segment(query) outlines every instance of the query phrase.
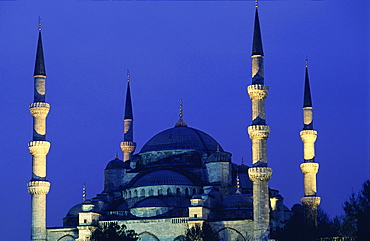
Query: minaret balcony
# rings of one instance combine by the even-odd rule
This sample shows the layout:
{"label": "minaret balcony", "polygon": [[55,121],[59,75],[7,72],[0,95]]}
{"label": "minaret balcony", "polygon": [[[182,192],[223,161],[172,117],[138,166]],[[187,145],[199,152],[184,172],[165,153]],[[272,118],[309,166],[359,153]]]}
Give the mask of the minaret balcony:
{"label": "minaret balcony", "polygon": [[254,167],[248,169],[249,178],[254,182],[259,181],[267,181],[271,179],[272,173],[272,169],[268,167]]}
{"label": "minaret balcony", "polygon": [[317,131],[313,130],[303,130],[300,132],[300,136],[303,142],[310,142],[312,143],[316,141],[317,137]]}
{"label": "minaret balcony", "polygon": [[253,125],[248,127],[248,133],[250,137],[250,139],[267,139],[269,135],[270,131],[270,127],[267,125]]}
{"label": "minaret balcony", "polygon": [[44,116],[45,118],[48,114],[50,109],[50,104],[43,102],[34,102],[36,103],[31,103],[29,107],[30,112],[33,117]]}
{"label": "minaret balcony", "polygon": [[305,162],[300,165],[301,170],[303,174],[309,174],[307,173],[315,174],[317,173],[319,168],[319,164],[314,162]]}
{"label": "minaret balcony", "polygon": [[31,141],[33,142],[29,142],[28,147],[31,154],[32,155],[47,155],[49,151],[50,147],[50,142],[46,141]]}
{"label": "minaret balcony", "polygon": [[251,100],[263,100],[267,98],[269,87],[265,85],[259,84],[252,84],[247,87],[247,90]]}
{"label": "minaret balcony", "polygon": [[321,198],[319,197],[313,196],[311,197],[305,197],[301,198],[301,201],[303,205],[306,205],[311,207],[315,207],[319,206],[320,202],[321,202]]}
{"label": "minaret balcony", "polygon": [[121,142],[120,146],[122,151],[122,152],[127,153],[133,153],[135,151],[136,147],[136,143],[134,142],[128,141],[124,141],[126,142]]}
{"label": "minaret balcony", "polygon": [[48,194],[48,193],[50,189],[50,182],[46,181],[31,181],[27,183],[28,189],[29,194],[33,195],[36,194]]}

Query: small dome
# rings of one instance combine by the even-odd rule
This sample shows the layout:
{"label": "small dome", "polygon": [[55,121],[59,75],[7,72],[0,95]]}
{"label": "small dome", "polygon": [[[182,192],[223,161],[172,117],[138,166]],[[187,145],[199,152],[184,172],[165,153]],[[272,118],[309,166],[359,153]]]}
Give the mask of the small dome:
{"label": "small dome", "polygon": [[142,148],[140,152],[141,153],[152,151],[171,150],[187,149],[200,150],[211,150],[216,151],[218,146],[221,152],[223,149],[216,140],[207,134],[199,130],[185,126],[176,126],[176,127],[168,129],[159,133],[150,139]]}
{"label": "small dome", "polygon": [[149,186],[162,185],[195,185],[188,178],[181,174],[177,172],[168,170],[158,170],[160,171],[155,171],[145,175],[135,182],[132,186],[133,187]]}
{"label": "small dome", "polygon": [[151,197],[149,197],[139,202],[134,206],[135,208],[150,207],[167,207],[167,204],[161,200],[157,198]]}
{"label": "small dome", "polygon": [[113,160],[112,160],[107,164],[105,169],[123,169],[127,168],[127,164],[121,160],[117,157]]}
{"label": "small dome", "polygon": [[244,164],[242,164],[238,166],[238,173],[241,174],[248,174],[248,170],[250,167]]}
{"label": "small dome", "polygon": [[77,216],[78,216],[79,213],[82,212],[82,204],[78,204],[74,206],[68,211],[68,212],[66,216],[66,217]]}
{"label": "small dome", "polygon": [[242,194],[235,194],[228,197],[222,202],[222,206],[225,208],[236,209],[249,209],[253,208],[253,201],[250,195]]}
{"label": "small dome", "polygon": [[211,162],[230,162],[231,156],[231,154],[230,153],[220,152],[216,152],[212,154],[211,154],[206,162],[208,163]]}
{"label": "small dome", "polygon": [[243,188],[253,188],[253,183],[250,179],[248,175],[249,174],[247,174],[241,173],[243,174],[239,174],[240,187]]}

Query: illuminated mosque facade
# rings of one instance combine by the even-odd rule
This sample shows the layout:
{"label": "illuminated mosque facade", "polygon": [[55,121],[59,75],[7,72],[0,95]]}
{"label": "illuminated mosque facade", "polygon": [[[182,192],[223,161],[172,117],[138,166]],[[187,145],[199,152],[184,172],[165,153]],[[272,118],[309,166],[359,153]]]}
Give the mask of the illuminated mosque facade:
{"label": "illuminated mosque facade", "polygon": [[[216,234],[217,240],[268,240],[270,230],[284,225],[293,213],[283,204],[283,198],[278,191],[269,187],[268,183],[272,174],[272,169],[268,167],[266,143],[271,129],[266,123],[265,103],[268,93],[268,86],[264,85],[264,58],[258,13],[256,7],[252,51],[252,83],[247,88],[252,104],[252,120],[247,132],[252,141],[252,162],[250,167],[243,163],[239,165],[232,162],[230,153],[224,150],[216,140],[206,133],[188,126],[180,112],[179,119],[173,127],[159,133],[148,140],[139,152],[135,152],[133,107],[131,101],[130,84],[128,80],[124,120],[124,139],[120,146],[123,153],[123,160],[116,158],[107,163],[105,170],[104,190],[99,194],[71,208],[63,219],[63,227],[53,228],[46,228],[46,196],[51,186],[46,177],[46,158],[51,144],[46,139],[46,120],[50,107],[45,101],[45,84],[46,76],[40,27],[38,42],[34,78],[34,102],[30,106],[30,112],[33,117],[33,139],[29,144],[29,149],[32,156],[32,176],[27,188],[31,196],[32,213],[31,241],[82,241],[89,240],[92,230],[102,223],[116,222],[125,225],[136,232],[143,241],[156,240],[166,241],[179,240],[186,230],[196,224],[208,223]],[[304,125],[301,135],[304,146],[304,162],[301,167],[304,178],[304,196],[301,200],[303,205],[311,208],[315,220],[315,211],[320,202],[320,198],[316,196],[316,174],[319,166],[315,161],[314,145],[317,134],[312,125],[312,108],[307,66],[304,99]]]}

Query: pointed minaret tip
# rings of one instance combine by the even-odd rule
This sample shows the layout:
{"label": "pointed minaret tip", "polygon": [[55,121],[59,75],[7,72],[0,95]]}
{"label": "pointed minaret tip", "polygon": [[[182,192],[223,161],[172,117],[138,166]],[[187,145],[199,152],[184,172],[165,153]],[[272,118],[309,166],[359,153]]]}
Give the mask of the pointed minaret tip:
{"label": "pointed minaret tip", "polygon": [[127,82],[128,80],[126,96],[125,111],[124,119],[126,120],[131,119],[129,120],[133,120],[133,116],[132,105],[130,89],[130,74],[128,69],[127,72]]}
{"label": "pointed minaret tip", "polygon": [[304,99],[303,108],[311,107],[312,109],[312,103],[310,87],[308,71],[308,58],[306,58],[305,65],[306,66],[305,73],[305,80],[304,95]]}
{"label": "pointed minaret tip", "polygon": [[264,56],[262,44],[262,40],[260,26],[258,12],[258,1],[256,1],[256,8],[255,15],[254,28],[253,41],[252,52],[252,56],[258,55],[263,56]]}
{"label": "pointed minaret tip", "polygon": [[36,57],[34,73],[34,76],[40,75],[42,76],[46,76],[46,72],[45,67],[43,49],[41,32],[42,28],[41,18],[39,17],[38,29],[39,31],[38,41]]}
{"label": "pointed minaret tip", "polygon": [[180,101],[179,116],[179,120],[176,122],[175,127],[187,127],[187,125],[185,121],[183,119],[183,103],[181,98]]}

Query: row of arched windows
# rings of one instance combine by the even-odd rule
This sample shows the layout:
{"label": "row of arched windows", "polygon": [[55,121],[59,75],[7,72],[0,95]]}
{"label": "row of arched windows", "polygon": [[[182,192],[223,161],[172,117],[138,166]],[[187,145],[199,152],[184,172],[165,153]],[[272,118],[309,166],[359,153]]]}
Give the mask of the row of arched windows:
{"label": "row of arched windows", "polygon": [[193,188],[188,187],[184,188],[177,187],[176,189],[172,187],[166,188],[145,187],[141,187],[143,188],[139,188],[127,190],[126,189],[123,193],[124,198],[128,199],[131,198],[143,197],[158,196],[164,196],[162,195],[171,196],[182,196],[189,197],[194,195],[198,193],[203,193],[202,189],[197,188],[193,187]]}

